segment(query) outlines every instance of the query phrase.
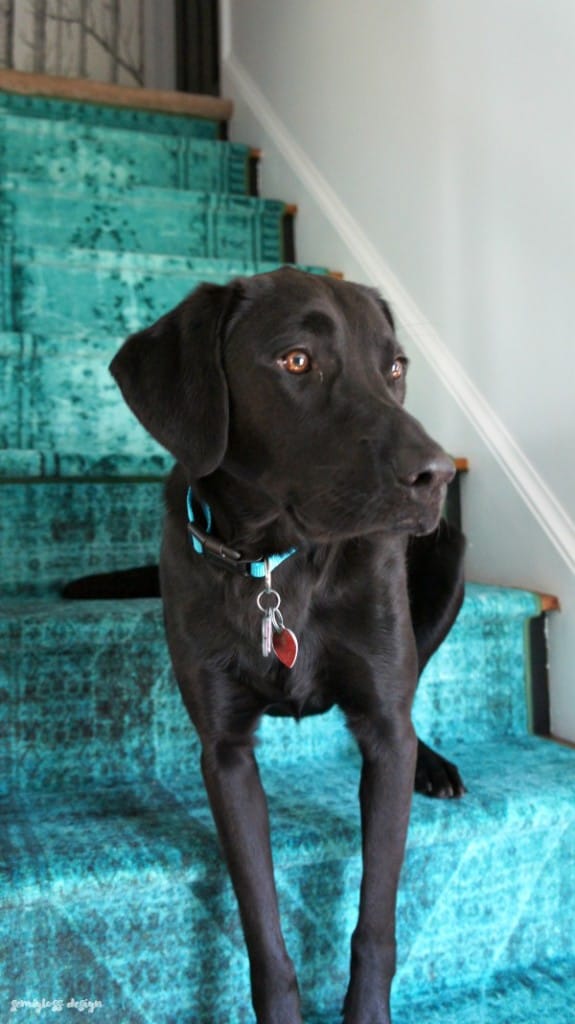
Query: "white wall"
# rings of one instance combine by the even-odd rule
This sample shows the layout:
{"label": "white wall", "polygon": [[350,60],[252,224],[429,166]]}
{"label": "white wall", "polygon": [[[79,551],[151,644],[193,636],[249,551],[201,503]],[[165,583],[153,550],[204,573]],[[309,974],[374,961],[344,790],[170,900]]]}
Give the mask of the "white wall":
{"label": "white wall", "polygon": [[575,268],[575,140],[572,99],[575,94],[575,7],[571,0],[432,0],[288,0],[229,0],[224,5],[224,90],[237,103],[232,137],[264,148],[263,193],[298,202],[297,237],[299,262],[318,263],[343,270],[348,278],[373,282],[393,301],[413,363],[409,406],[453,453],[469,456],[472,468],[465,486],[464,519],[470,540],[469,575],[476,579],[527,586],[559,595],[564,610],[550,622],[552,723],[555,734],[575,741],[575,458],[575,347],[569,335]]}

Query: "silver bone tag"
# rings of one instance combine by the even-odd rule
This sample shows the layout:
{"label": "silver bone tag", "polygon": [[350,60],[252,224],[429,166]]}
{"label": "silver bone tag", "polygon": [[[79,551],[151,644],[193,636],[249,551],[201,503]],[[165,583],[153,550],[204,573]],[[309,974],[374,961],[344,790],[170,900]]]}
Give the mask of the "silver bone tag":
{"label": "silver bone tag", "polygon": [[262,654],[265,658],[269,657],[273,649],[274,618],[279,607],[281,600],[276,591],[267,586],[259,593],[257,599],[257,604],[259,609],[262,614],[261,629]]}
{"label": "silver bone tag", "polygon": [[273,612],[271,608],[264,613],[262,620],[262,654],[265,658],[269,657],[272,651],[273,633]]}

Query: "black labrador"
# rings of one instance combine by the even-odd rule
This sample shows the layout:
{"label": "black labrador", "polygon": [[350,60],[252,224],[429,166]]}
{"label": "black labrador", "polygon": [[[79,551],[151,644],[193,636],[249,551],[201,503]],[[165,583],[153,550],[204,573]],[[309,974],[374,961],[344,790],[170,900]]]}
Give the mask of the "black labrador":
{"label": "black labrador", "polygon": [[419,674],[452,625],[463,598],[463,535],[440,518],[446,487],[454,475],[454,463],[403,408],[407,364],[388,305],[370,288],[286,268],[219,286],[204,284],[153,326],[128,338],[110,366],[127,403],[145,427],[179,461],[167,483],[167,507],[159,575],[170,654],[182,695],[201,742],[203,778],[237,897],[251,966],[252,999],[258,1024],[302,1024],[297,980],[282,937],[272,867],[267,810],[254,753],[254,733],[264,712],[302,716],[340,706],[363,757],[360,791],[363,838],[363,874],[358,922],[352,940],[351,975],[344,1006],[344,1024],[390,1024],[389,993],[395,966],[395,906],[413,787],[434,796],[459,796],[465,790],[456,768],[416,739],[410,712]]}

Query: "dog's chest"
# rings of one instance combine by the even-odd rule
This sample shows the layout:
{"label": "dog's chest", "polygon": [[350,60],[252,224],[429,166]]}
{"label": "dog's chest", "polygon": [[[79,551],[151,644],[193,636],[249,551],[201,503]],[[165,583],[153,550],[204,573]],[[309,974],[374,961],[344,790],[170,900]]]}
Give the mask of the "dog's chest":
{"label": "dog's chest", "polygon": [[[293,633],[297,644],[297,656],[292,666],[288,667],[275,649],[276,645],[265,645],[266,602],[262,600],[263,612],[256,599],[263,592],[257,586],[248,605],[231,609],[235,635],[236,665],[243,684],[249,686],[270,702],[293,706],[286,713],[295,713],[304,706],[319,710],[331,706],[352,675],[373,675],[384,658],[394,629],[385,615],[385,603],[370,579],[356,574],[344,582],[331,574],[319,580],[300,578],[290,587],[277,584],[283,629]],[[272,640],[279,636],[272,623]]]}

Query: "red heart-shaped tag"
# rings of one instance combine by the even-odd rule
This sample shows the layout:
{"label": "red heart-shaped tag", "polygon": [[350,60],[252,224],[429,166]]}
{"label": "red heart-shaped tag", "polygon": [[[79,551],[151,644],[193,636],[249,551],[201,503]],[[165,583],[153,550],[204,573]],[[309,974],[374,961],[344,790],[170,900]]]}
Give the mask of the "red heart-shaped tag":
{"label": "red heart-shaped tag", "polygon": [[298,653],[298,642],[297,638],[293,632],[287,628],[283,628],[280,632],[274,632],[272,641],[273,649],[277,657],[288,669],[292,668],[296,661]]}

